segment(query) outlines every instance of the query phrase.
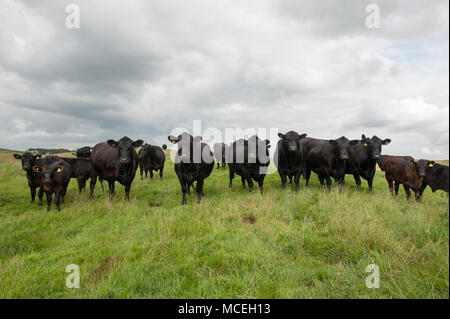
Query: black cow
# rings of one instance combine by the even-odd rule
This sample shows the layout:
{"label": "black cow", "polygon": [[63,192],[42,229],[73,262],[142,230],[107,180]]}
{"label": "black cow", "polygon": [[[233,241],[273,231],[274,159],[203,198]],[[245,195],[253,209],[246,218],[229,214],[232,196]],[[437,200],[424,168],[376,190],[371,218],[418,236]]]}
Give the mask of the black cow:
{"label": "black cow", "polygon": [[106,142],[98,143],[93,149],[91,155],[91,161],[95,176],[91,178],[90,191],[90,198],[93,198],[93,194],[97,177],[108,181],[110,197],[115,194],[115,181],[116,181],[125,186],[125,199],[129,201],[129,194],[132,182],[134,179],[138,164],[138,157],[135,149],[143,144],[142,140],[133,141],[126,136],[117,141],[111,139]]}
{"label": "black cow", "polygon": [[75,178],[77,181],[79,192],[80,194],[85,188],[86,182],[89,178],[93,178],[95,174],[92,168],[91,161],[87,159],[81,158],[70,158],[60,157],[65,161],[71,166],[71,178]]}
{"label": "black cow", "polygon": [[331,177],[334,178],[339,186],[339,191],[342,191],[342,186],[345,176],[346,162],[349,158],[348,147],[350,145],[355,145],[359,141],[350,141],[345,137],[343,136],[337,139],[325,140],[306,137],[300,140],[301,142],[304,154],[304,165],[303,174],[306,181],[306,186],[308,186],[310,177],[312,171],[316,173],[322,186],[324,186],[324,181],[325,179],[328,191],[331,191]]}
{"label": "black cow", "polygon": [[349,145],[348,149],[349,157],[346,164],[346,174],[352,174],[355,180],[358,190],[361,191],[361,177],[367,180],[370,193],[373,192],[372,188],[373,180],[376,170],[376,165],[381,153],[383,145],[387,145],[392,141],[389,139],[382,140],[376,136],[367,139],[363,133],[361,140],[352,140],[359,142],[355,144]]}
{"label": "black cow", "polygon": [[150,174],[150,178],[153,179],[153,171],[159,171],[160,179],[163,180],[163,174],[165,159],[165,155],[161,147],[151,145],[146,143],[138,152],[138,156],[140,172],[141,180],[143,180],[143,174],[145,171],[145,177],[147,177],[148,171]]}
{"label": "black cow", "polygon": [[421,197],[427,185],[431,187],[433,193],[437,190],[442,190],[449,193],[449,166],[439,164],[434,161],[424,160],[418,160],[416,163],[419,169],[424,171],[424,175],[422,187],[421,187],[419,196]]}
{"label": "black cow", "polygon": [[280,176],[282,183],[282,189],[286,188],[287,179],[288,177],[291,184],[294,177],[295,188],[296,192],[299,188],[299,182],[300,176],[303,170],[303,150],[301,142],[300,144],[301,139],[305,138],[307,134],[303,134],[299,135],[296,131],[290,131],[285,134],[279,133],[280,140],[278,141],[274,156],[274,162]]}
{"label": "black cow", "polygon": [[50,156],[38,160],[33,167],[34,171],[40,174],[41,178],[41,186],[47,197],[47,211],[50,211],[52,199],[52,194],[55,193],[55,201],[58,212],[60,210],[60,203],[63,204],[69,182],[71,175],[71,168],[69,164],[57,156]]}
{"label": "black cow", "polygon": [[245,189],[245,182],[247,182],[250,192],[253,192],[253,180],[257,181],[261,194],[263,191],[263,184],[267,171],[268,166],[270,162],[269,152],[270,144],[270,140],[262,140],[255,135],[246,140],[244,139],[240,139],[234,142],[230,145],[226,159],[229,169],[229,179],[230,177],[229,187],[231,188],[235,174],[241,176],[242,185]]}
{"label": "black cow", "polygon": [[37,160],[41,158],[41,155],[34,155],[28,152],[21,155],[19,154],[14,154],[13,157],[21,160],[22,164],[22,168],[26,173],[31,195],[31,203],[35,202],[36,189],[39,188],[38,196],[39,200],[39,205],[42,205],[43,191],[41,187],[41,182],[42,178],[41,173],[33,170],[33,166],[34,166]]}
{"label": "black cow", "polygon": [[196,182],[197,202],[200,203],[203,192],[204,181],[211,173],[214,167],[214,158],[208,145],[201,142],[201,137],[195,137],[185,132],[177,137],[173,136],[168,136],[169,141],[178,145],[178,150],[175,159],[175,170],[181,186],[182,192],[182,205],[187,204],[186,195],[190,193],[189,189],[195,180]]}
{"label": "black cow", "polygon": [[76,154],[74,154],[77,158],[82,159],[89,159],[90,161],[90,156],[92,149],[91,147],[87,146],[80,148],[77,149]]}
{"label": "black cow", "polygon": [[226,155],[228,151],[228,145],[227,145],[224,143],[216,143],[213,145],[214,155],[217,164],[217,168],[218,170],[220,166],[220,162],[222,164],[222,168],[225,168],[226,164]]}

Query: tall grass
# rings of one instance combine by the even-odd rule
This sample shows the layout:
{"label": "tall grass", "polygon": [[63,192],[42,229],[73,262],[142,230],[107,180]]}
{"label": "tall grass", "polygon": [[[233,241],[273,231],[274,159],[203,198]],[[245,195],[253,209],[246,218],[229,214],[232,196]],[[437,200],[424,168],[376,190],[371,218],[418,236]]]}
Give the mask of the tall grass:
{"label": "tall grass", "polygon": [[[215,169],[205,183],[205,196],[200,204],[196,204],[195,195],[188,197],[188,206],[181,206],[181,190],[170,159],[166,161],[164,181],[157,178],[141,181],[138,175],[132,185],[130,202],[125,202],[123,186],[116,185],[117,197],[111,201],[97,184],[94,200],[88,201],[88,192],[77,195],[76,181],[72,180],[61,212],[29,203],[30,197],[25,175],[18,161],[14,160],[9,152],[0,152],[0,297],[5,298],[295,298],[449,298],[449,222],[448,197],[446,193],[425,191],[423,203],[407,202],[403,193],[396,199],[391,199],[382,173],[377,173],[374,185],[374,195],[369,195],[366,184],[361,194],[357,192],[353,179],[349,177],[342,193],[335,190],[328,194],[313,176],[310,188],[302,187],[297,194],[292,187],[282,192],[279,174],[267,175],[264,195],[255,192],[250,194],[238,183],[228,190],[228,170]],[[79,264],[81,276],[80,289],[68,289],[65,285],[67,264]],[[368,289],[365,284],[366,266],[373,263],[380,267],[380,289]]]}

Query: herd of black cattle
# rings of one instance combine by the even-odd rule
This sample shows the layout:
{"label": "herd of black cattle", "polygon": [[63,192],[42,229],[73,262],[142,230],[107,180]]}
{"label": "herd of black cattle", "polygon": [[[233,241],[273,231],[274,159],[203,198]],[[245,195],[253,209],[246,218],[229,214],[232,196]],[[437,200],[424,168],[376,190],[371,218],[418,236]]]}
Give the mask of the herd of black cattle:
{"label": "herd of black cattle", "polygon": [[[390,139],[382,140],[376,136],[367,139],[363,134],[361,140],[349,140],[345,137],[328,140],[311,138],[291,131],[284,134],[278,133],[279,139],[274,155],[274,163],[281,178],[282,189],[286,188],[287,180],[294,180],[295,190],[299,189],[300,175],[304,178],[308,187],[311,171],[318,175],[320,183],[330,191],[333,177],[341,192],[346,173],[353,175],[359,192],[361,189],[361,177],[368,182],[369,191],[372,192],[372,186],[377,164],[384,173],[392,195],[398,195],[399,184],[403,185],[407,198],[411,198],[410,188],[414,191],[416,200],[420,202],[425,187],[430,186],[433,192],[440,189],[449,192],[449,167],[427,160],[415,160],[409,156],[399,156],[381,155],[382,146],[391,143]],[[163,178],[166,145],[158,146],[146,144],[141,140],[133,141],[126,136],[118,141],[112,140],[99,143],[92,148],[87,146],[77,150],[76,158],[34,155],[28,152],[21,155],[14,154],[15,159],[21,159],[23,168],[26,172],[31,194],[31,203],[35,200],[36,192],[38,188],[39,205],[42,205],[43,192],[46,193],[48,211],[51,206],[53,192],[55,196],[55,203],[58,210],[64,199],[70,178],[77,178],[79,193],[85,188],[86,182],[90,178],[90,198],[92,199],[97,179],[108,182],[110,196],[115,195],[115,181],[125,186],[125,197],[128,201],[132,182],[139,165],[141,179],[148,174],[153,178],[153,171],[159,171],[159,177]],[[269,151],[270,141],[261,139],[255,135],[247,139],[239,139],[228,145],[221,143],[213,144],[214,155],[206,143],[201,142],[203,138],[184,133],[178,136],[168,136],[169,141],[179,146],[175,158],[175,171],[182,189],[182,205],[187,203],[186,195],[190,193],[190,187],[194,188],[197,194],[197,202],[202,201],[204,181],[214,169],[214,157],[218,167],[228,164],[229,170],[229,187],[231,187],[235,174],[240,175],[243,188],[248,185],[250,193],[253,189],[253,181],[257,182],[262,194],[264,181],[270,161]]]}

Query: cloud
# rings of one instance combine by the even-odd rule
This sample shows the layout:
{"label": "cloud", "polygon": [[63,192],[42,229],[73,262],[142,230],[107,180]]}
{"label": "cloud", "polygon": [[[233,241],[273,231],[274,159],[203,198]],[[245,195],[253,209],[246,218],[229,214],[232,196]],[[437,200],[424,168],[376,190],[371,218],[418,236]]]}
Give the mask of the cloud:
{"label": "cloud", "polygon": [[0,131],[0,146],[16,149],[41,146],[74,148],[125,135],[158,144],[167,143],[166,137],[174,127],[192,127],[192,120],[202,120],[202,127],[277,128],[281,131],[296,130],[322,139],[345,135],[355,139],[363,133],[393,138],[388,152],[448,158],[448,1],[371,1],[381,8],[381,29],[367,29],[365,3],[358,1],[242,1],[231,4],[227,1],[191,1],[188,6],[179,1],[135,1],[131,3],[80,0],[80,29],[65,28],[65,3],[52,1],[33,2],[5,0],[0,11],[0,110],[4,124]]}

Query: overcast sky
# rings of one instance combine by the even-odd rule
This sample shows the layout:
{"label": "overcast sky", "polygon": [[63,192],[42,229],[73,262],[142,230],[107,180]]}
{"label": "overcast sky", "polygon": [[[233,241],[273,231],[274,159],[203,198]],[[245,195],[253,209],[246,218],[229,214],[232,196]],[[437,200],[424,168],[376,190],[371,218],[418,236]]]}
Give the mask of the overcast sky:
{"label": "overcast sky", "polygon": [[[157,144],[168,143],[167,137],[175,127],[192,128],[192,120],[202,120],[202,128],[277,128],[282,132],[292,130],[320,138],[360,138],[361,134],[392,139],[392,143],[384,148],[384,153],[447,160],[449,156],[449,1],[377,1],[373,0],[335,1],[262,0],[242,1],[219,0],[161,1],[28,1],[3,0],[0,9],[0,147],[21,150],[31,147],[74,148],[124,136]],[[70,3],[77,3],[80,9],[80,28],[67,28],[65,7]],[[367,28],[365,8],[372,2],[380,7],[380,28]]]}

